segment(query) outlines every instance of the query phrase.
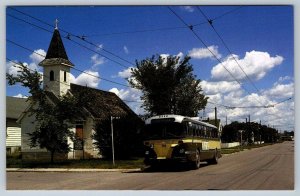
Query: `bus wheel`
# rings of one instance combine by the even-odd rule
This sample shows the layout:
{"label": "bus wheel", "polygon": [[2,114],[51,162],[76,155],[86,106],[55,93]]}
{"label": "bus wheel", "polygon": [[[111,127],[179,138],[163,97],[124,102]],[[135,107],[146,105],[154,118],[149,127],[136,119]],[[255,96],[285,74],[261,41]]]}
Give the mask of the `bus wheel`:
{"label": "bus wheel", "polygon": [[214,153],[214,157],[208,162],[211,164],[217,164],[218,163],[218,159],[217,148]]}
{"label": "bus wheel", "polygon": [[194,164],[194,169],[196,169],[200,168],[201,163],[200,162],[200,153],[198,149],[197,148],[196,152]]}

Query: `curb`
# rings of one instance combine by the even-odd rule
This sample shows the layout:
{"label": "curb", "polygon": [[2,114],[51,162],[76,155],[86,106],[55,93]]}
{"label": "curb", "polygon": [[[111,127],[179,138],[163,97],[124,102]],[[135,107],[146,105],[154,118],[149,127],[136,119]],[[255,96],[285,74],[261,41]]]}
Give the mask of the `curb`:
{"label": "curb", "polygon": [[124,173],[129,172],[138,172],[143,170],[141,168],[129,169],[87,169],[73,168],[69,169],[63,168],[8,168],[7,167],[6,172],[120,172]]}

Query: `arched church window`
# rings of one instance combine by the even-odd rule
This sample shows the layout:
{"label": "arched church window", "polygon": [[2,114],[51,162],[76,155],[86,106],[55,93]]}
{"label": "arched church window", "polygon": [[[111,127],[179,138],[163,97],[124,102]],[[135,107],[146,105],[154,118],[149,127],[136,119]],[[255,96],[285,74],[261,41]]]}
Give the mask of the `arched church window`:
{"label": "arched church window", "polygon": [[50,81],[54,81],[54,71],[51,70],[50,73]]}
{"label": "arched church window", "polygon": [[64,72],[64,82],[68,81],[67,80],[67,78],[66,74],[67,74],[65,70]]}

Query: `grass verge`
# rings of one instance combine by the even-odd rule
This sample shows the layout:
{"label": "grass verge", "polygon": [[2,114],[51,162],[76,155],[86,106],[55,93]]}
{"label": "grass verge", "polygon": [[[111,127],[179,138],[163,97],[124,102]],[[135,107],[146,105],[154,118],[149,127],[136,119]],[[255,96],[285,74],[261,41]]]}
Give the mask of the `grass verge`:
{"label": "grass verge", "polygon": [[52,164],[48,161],[24,161],[23,162],[21,158],[11,157],[11,156],[6,158],[6,167],[9,168],[69,168],[96,169],[130,169],[139,168],[143,167],[143,158],[138,158],[127,160],[116,160],[115,162],[115,166],[113,165],[112,160],[95,159],[79,160],[58,160],[54,163]]}
{"label": "grass verge", "polygon": [[238,152],[245,150],[245,149],[250,150],[254,148],[257,148],[269,145],[271,145],[274,143],[266,143],[262,144],[256,144],[244,146],[238,146],[230,148],[222,148],[221,151],[222,154],[230,154]]}

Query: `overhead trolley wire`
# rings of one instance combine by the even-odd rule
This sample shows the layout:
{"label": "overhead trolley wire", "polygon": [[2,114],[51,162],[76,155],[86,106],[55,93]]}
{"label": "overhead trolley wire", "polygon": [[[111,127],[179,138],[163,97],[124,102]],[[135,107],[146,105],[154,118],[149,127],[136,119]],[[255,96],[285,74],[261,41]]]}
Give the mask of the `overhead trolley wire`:
{"label": "overhead trolley wire", "polygon": [[[148,32],[161,31],[172,30],[185,29],[188,27],[184,26],[179,26],[181,27],[171,27],[159,28],[147,29],[131,31],[118,32],[106,33],[100,34],[96,34],[86,35],[86,37],[95,37],[104,36],[117,35],[126,34],[141,33]],[[226,15],[236,11],[237,10],[245,6],[238,6],[238,7],[231,10],[213,18],[212,20],[217,20],[225,16]],[[194,27],[202,25],[207,23],[207,21],[204,21],[199,23],[193,24]]]}
{"label": "overhead trolley wire", "polygon": [[224,16],[236,11],[239,9],[240,9],[246,6],[247,5],[243,5],[239,6],[222,14],[218,16],[211,19],[213,21],[214,21],[221,18],[221,17],[225,17]]}
{"label": "overhead trolley wire", "polygon": [[[122,99],[120,98],[122,101],[130,103],[130,102],[143,103],[143,102],[138,101],[128,100]],[[23,65],[22,63],[18,63],[13,60],[9,59],[11,58],[6,58],[8,61],[14,63],[16,65]],[[64,84],[64,85],[71,86],[70,84],[65,84],[67,83],[56,80],[53,80],[56,82]],[[51,78],[43,74],[39,73],[41,76],[48,78]],[[30,69],[28,66],[27,69],[31,71],[35,71],[36,70]],[[93,74],[92,76],[94,76]],[[102,77],[101,79],[103,79]]]}
{"label": "overhead trolley wire", "polygon": [[[244,108],[267,108],[274,107],[277,105],[290,100],[293,98],[291,97],[276,103],[265,106],[230,106],[222,104],[216,103],[209,101],[207,102],[210,104],[218,105],[227,109]],[[136,89],[138,89],[133,87],[120,83],[104,78],[97,76],[73,67],[70,67],[73,69],[79,72],[84,73],[93,77],[95,77],[102,80],[119,85]],[[45,55],[39,53],[35,51],[17,43],[11,40],[7,39],[6,40],[6,41],[21,48],[34,53],[40,56],[45,58]],[[138,101],[133,101],[125,100],[128,102],[134,102],[143,103]],[[16,64],[15,62],[7,58],[10,61]]]}
{"label": "overhead trolley wire", "polygon": [[[87,40],[86,37],[87,36],[81,35],[83,36],[76,35],[67,31],[63,29],[59,28],[60,30],[68,35],[64,38],[66,38],[70,40],[70,36],[75,37],[87,43],[104,51],[115,57],[116,57],[134,66],[135,66],[135,64],[125,59],[102,47],[100,47],[92,42]],[[54,26],[36,17],[32,16],[31,15],[16,9],[11,7],[8,8],[11,9],[29,17],[42,23],[46,25],[54,28]],[[6,14],[18,20],[20,20],[34,26],[46,31],[50,32],[52,32],[44,28],[16,17],[9,14]],[[122,63],[117,62],[106,56],[97,52],[97,51],[90,49],[91,50],[96,53],[118,64],[124,67],[128,68],[130,67],[120,64]]]}
{"label": "overhead trolley wire", "polygon": [[213,24],[213,20],[208,18],[206,14],[198,7],[200,6],[197,6],[197,10],[205,17],[209,24],[217,35],[229,53],[230,55],[234,60],[238,66],[252,85],[256,90],[259,94],[260,93],[258,89],[254,83],[244,70],[240,64],[237,60],[235,56],[234,56],[232,52],[229,48],[227,44],[226,44],[224,40],[215,28]]}
{"label": "overhead trolley wire", "polygon": [[[94,75],[89,73],[85,71],[83,71],[74,67],[72,67],[70,68],[80,72],[91,76],[102,80],[105,81],[119,85],[127,87],[131,87],[128,85],[124,84],[113,81],[105,78]],[[5,39],[9,42],[17,46],[27,50],[36,54],[40,56],[45,58],[46,56],[34,51],[35,50],[30,49],[15,42],[8,39]]]}
{"label": "overhead trolley wire", "polygon": [[[193,26],[187,24],[175,11],[168,6],[168,8],[180,21],[188,27],[189,27],[189,28],[195,36],[206,48],[213,56],[224,68],[237,83],[250,95],[252,94],[244,87],[240,81],[236,79],[236,78],[226,67],[223,63],[216,55],[216,53],[215,55],[208,46],[195,31],[194,32]],[[259,102],[262,106],[265,104],[263,104],[257,99],[256,98],[257,102]]]}
{"label": "overhead trolley wire", "polygon": [[[76,41],[71,39],[69,36],[63,37],[65,36],[62,36],[63,38],[68,40],[78,45],[99,55],[125,68],[129,68],[130,67],[126,66],[119,62],[114,60],[114,59],[111,58],[106,56],[101,53],[99,53],[99,52],[92,49]],[[50,33],[54,33],[53,32],[44,28],[29,22],[19,18],[11,15],[10,14],[6,14],[9,16],[15,19],[19,20],[28,24],[35,27],[48,32]]]}
{"label": "overhead trolley wire", "polygon": [[[197,9],[206,19],[208,23],[212,28],[222,42],[225,47],[230,54],[231,56],[242,71],[245,75],[252,85],[256,90],[260,95],[260,93],[258,89],[254,83],[251,79],[246,73],[237,60],[230,49],[229,48],[227,44],[226,44],[224,40],[218,32],[213,24],[213,22],[215,19],[216,18],[212,19],[208,18],[208,16],[203,12],[199,6],[197,6]],[[287,101],[293,98],[289,98],[282,101],[278,102],[277,103],[266,106],[249,106],[250,109],[251,108],[258,108],[262,107],[265,108],[269,108],[274,107],[279,104]],[[238,9],[242,7],[238,7],[238,8],[226,13],[231,13],[232,11],[236,11]],[[239,108],[248,108],[248,107],[236,107]]]}

